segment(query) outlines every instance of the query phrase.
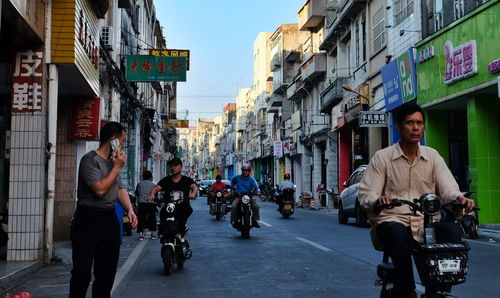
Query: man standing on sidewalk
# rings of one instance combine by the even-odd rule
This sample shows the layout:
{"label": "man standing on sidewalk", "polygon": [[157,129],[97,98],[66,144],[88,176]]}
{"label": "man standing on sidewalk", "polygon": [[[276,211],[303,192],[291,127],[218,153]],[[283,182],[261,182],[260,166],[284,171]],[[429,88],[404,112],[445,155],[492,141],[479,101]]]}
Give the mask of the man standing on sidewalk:
{"label": "man standing on sidewalk", "polygon": [[127,212],[133,229],[137,226],[137,218],[134,212],[125,186],[120,183],[120,170],[126,163],[127,157],[120,147],[124,144],[126,133],[122,125],[116,122],[109,122],[100,130],[100,146],[97,150],[89,152],[82,157],[79,167],[77,198],[77,207],[70,227],[73,251],[72,252],[73,268],[71,272],[70,290],[69,297],[84,298],[91,279],[92,265],[94,270],[94,280],[92,288],[92,298],[110,297],[118,263],[120,244],[120,228],[115,212],[115,202],[117,198]]}

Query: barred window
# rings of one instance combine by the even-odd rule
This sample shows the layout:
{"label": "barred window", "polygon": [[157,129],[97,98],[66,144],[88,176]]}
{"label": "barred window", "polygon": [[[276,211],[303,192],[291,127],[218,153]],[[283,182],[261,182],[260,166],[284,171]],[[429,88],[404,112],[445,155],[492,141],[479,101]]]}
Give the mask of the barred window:
{"label": "barred window", "polygon": [[413,0],[395,0],[394,5],[395,11],[394,9],[395,15],[395,25],[399,25],[401,23],[411,15],[413,14],[414,10],[413,3],[414,5]]}
{"label": "barred window", "polygon": [[385,25],[384,27],[385,22],[384,7],[382,6],[373,14],[372,19],[372,26],[373,44],[373,48],[374,52],[376,52],[384,46],[386,42],[385,39]]}

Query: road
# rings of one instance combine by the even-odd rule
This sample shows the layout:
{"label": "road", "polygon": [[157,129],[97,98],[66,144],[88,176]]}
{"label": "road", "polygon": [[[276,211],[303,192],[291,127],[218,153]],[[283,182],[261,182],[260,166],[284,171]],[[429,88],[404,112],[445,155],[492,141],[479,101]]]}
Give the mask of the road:
{"label": "road", "polygon": [[[194,212],[189,221],[190,230],[187,236],[193,250],[193,256],[182,271],[175,269],[171,276],[164,276],[160,255],[160,242],[148,239],[140,243],[136,237],[126,237],[122,246],[120,262],[113,297],[259,297],[378,297],[380,288],[374,285],[376,277],[376,266],[381,259],[381,253],[373,250],[367,228],[358,228],[354,224],[338,225],[336,210],[328,209],[316,210],[300,209],[289,219],[283,219],[276,209],[276,205],[269,202],[259,202],[261,209],[261,229],[251,229],[251,239],[242,239],[239,233],[229,225],[229,216],[217,222],[214,216],[209,215],[205,197],[192,201]],[[468,279],[465,284],[454,287],[453,294],[458,297],[496,297],[500,291],[500,285],[497,281],[500,265],[500,242],[488,242],[488,237],[478,240],[468,241],[471,247]],[[49,265],[9,292],[13,293],[22,290],[32,293],[36,297],[67,297],[70,265]],[[417,290],[421,291],[422,287],[418,285]]]}

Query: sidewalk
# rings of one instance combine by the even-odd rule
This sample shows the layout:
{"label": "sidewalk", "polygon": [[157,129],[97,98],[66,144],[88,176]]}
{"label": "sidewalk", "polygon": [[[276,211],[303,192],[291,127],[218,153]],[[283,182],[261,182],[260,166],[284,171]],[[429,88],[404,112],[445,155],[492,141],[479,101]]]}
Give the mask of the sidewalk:
{"label": "sidewalk", "polygon": [[[29,262],[12,262],[0,261],[0,297],[13,294],[22,291],[28,292],[38,298],[43,297],[67,297],[69,292],[69,282],[71,275],[72,262],[71,257],[72,251],[71,244],[68,240],[64,242],[54,242],[54,250],[55,260],[49,265],[43,265],[41,261]],[[120,255],[115,282],[115,287],[123,280],[126,274],[148,242],[151,241],[148,236],[144,241],[138,241],[136,232],[131,236],[124,236],[120,251]]]}

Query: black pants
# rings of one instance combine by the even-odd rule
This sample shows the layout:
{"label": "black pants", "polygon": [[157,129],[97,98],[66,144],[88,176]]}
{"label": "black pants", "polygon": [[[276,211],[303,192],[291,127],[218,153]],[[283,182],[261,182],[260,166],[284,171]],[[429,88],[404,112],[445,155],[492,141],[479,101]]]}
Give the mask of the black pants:
{"label": "black pants", "polygon": [[[419,243],[413,238],[410,228],[396,222],[385,222],[377,226],[377,237],[383,245],[386,253],[390,256],[395,268],[394,284],[393,293],[398,295],[415,289],[415,284],[412,265],[412,248]],[[459,228],[456,224],[450,223],[437,223],[435,228],[436,242],[461,242],[461,237]]]}
{"label": "black pants", "polygon": [[115,276],[119,256],[120,242],[120,230],[118,220],[113,209],[92,208],[79,206],[75,212],[74,218],[71,227],[72,255],[73,267],[71,271],[70,290],[69,297],[85,298],[91,277],[92,267],[94,272],[94,280],[92,288],[92,297],[96,298],[109,297],[111,292]]}
{"label": "black pants", "polygon": [[144,230],[144,228],[146,228],[153,232],[156,231],[156,211],[157,213],[156,205],[153,203],[139,203],[138,206],[138,221],[137,232],[141,234]]}

